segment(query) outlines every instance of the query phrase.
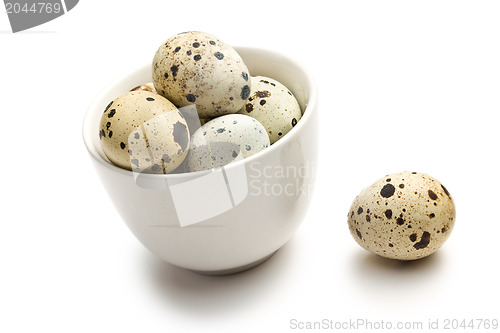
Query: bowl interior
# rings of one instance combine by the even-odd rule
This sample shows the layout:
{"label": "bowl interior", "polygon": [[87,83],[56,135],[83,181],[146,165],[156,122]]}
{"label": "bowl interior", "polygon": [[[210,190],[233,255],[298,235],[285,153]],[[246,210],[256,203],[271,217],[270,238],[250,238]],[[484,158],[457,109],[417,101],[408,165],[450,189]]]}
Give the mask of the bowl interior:
{"label": "bowl interior", "polygon": [[[297,126],[301,125],[302,122],[306,122],[308,117],[308,110],[313,108],[309,107],[311,103],[315,103],[315,88],[313,80],[306,70],[290,59],[271,51],[253,48],[241,47],[235,47],[247,66],[252,76],[266,76],[274,79],[284,84],[295,96],[300,106],[303,113],[303,117]],[[90,107],[84,120],[83,135],[85,143],[90,154],[96,159],[109,165],[112,164],[102,150],[99,138],[99,126],[102,113],[110,102],[134,87],[143,83],[152,82],[152,76],[151,63],[148,63],[126,75],[112,83],[103,91],[96,98]],[[285,141],[287,137],[293,135],[293,130],[277,142]],[[115,167],[123,172],[129,171]]]}

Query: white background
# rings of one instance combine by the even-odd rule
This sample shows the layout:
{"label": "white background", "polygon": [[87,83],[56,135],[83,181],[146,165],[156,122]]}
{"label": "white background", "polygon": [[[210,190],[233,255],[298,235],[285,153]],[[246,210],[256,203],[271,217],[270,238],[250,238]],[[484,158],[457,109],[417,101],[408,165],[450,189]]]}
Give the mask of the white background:
{"label": "white background", "polygon": [[[500,79],[500,1],[300,1],[120,1],[82,0],[69,14],[25,32],[12,35],[5,12],[0,13],[0,85],[1,137],[0,282],[0,332],[294,332],[289,320],[308,321],[333,320],[422,321],[427,328],[428,319],[500,319],[498,262],[500,234],[498,145],[499,141]],[[100,90],[117,77],[151,60],[158,46],[171,35],[188,30],[201,30],[214,34],[230,44],[268,48],[298,59],[313,72],[319,87],[321,126],[318,183],[309,213],[293,239],[264,264],[242,274],[219,277],[201,276],[160,262],[137,241],[118,216],[91,166],[80,134],[85,110]],[[345,219],[353,198],[365,187],[384,175],[405,170],[425,172],[442,181],[455,199],[458,214],[454,232],[440,251],[427,259],[405,264],[381,259],[361,249],[350,236]]]}

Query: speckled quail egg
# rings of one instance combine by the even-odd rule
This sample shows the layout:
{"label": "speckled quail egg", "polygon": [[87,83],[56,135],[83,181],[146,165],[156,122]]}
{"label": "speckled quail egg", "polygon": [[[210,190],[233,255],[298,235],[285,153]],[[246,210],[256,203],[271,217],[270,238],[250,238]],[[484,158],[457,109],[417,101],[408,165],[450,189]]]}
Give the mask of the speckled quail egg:
{"label": "speckled quail egg", "polygon": [[158,93],[164,96],[179,107],[195,104],[200,118],[210,118],[226,114],[235,113],[241,109],[249,95],[251,86],[248,69],[239,55],[234,49],[216,37],[203,32],[193,31],[173,36],[160,46],[153,59],[153,82]]}
{"label": "speckled quail egg", "polygon": [[351,234],[360,246],[371,252],[387,258],[403,260],[412,260],[425,257],[433,253],[440,248],[449,236],[454,226],[455,220],[455,207],[453,199],[447,189],[436,179],[426,174],[414,172],[402,172],[384,177],[365,189],[355,198],[348,215],[348,223]]}
{"label": "speckled quail egg", "polygon": [[289,89],[279,82],[273,79],[262,76],[253,76],[251,79],[251,91],[248,99],[243,107],[238,113],[250,116],[258,120],[266,129],[269,135],[271,144],[275,143],[293,128],[301,118],[302,114],[300,107],[296,99]]}
{"label": "speckled quail egg", "polygon": [[135,87],[130,90],[131,91],[147,91],[156,93],[156,90],[153,83],[151,81],[150,83],[146,83]]}
{"label": "speckled quail egg", "polygon": [[187,158],[187,166],[189,171],[198,171],[210,169],[223,166],[250,156],[259,152],[270,146],[269,138],[263,125],[253,118],[243,115],[235,114],[218,117],[206,123],[197,130],[191,137],[191,148]]}
{"label": "speckled quail egg", "polygon": [[190,141],[190,136],[186,121],[182,115],[174,105],[166,99],[158,94],[146,91],[134,91],[126,93],[112,101],[106,108],[101,118],[99,135],[103,151],[112,163],[120,167],[138,172],[153,173],[167,173],[173,170],[181,164],[187,155]]}

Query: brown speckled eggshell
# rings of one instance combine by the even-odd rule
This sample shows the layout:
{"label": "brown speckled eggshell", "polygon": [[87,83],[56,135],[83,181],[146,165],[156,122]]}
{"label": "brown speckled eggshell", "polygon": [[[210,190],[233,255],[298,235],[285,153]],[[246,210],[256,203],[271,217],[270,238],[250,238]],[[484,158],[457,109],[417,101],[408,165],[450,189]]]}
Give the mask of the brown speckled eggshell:
{"label": "brown speckled eggshell", "polygon": [[159,47],[153,59],[153,82],[157,92],[171,101],[178,107],[194,104],[201,118],[211,118],[226,114],[235,113],[242,108],[250,92],[251,84],[249,78],[249,71],[238,53],[231,47],[216,37],[203,32],[192,31],[173,36]]}
{"label": "brown speckled eggshell", "polygon": [[141,85],[135,87],[131,89],[129,90],[131,91],[147,91],[151,92],[156,93],[156,90],[153,83],[151,82],[147,83],[145,83]]}
{"label": "brown speckled eggshell", "polygon": [[99,134],[103,151],[112,163],[122,168],[139,172],[154,173],[168,173],[178,167],[183,161],[187,155],[190,141],[190,136],[186,121],[177,108],[165,98],[155,93],[141,90],[128,92],[117,98],[108,105],[104,111],[101,118]]}
{"label": "brown speckled eggshell", "polygon": [[402,172],[384,177],[362,191],[355,199],[348,214],[348,223],[351,234],[358,244],[365,249],[371,252],[387,258],[403,260],[413,260],[425,257],[433,253],[440,248],[449,236],[454,226],[455,220],[455,205],[449,192],[438,180],[426,174],[414,172]]}
{"label": "brown speckled eggshell", "polygon": [[279,82],[271,78],[262,76],[251,76],[252,87],[250,95],[244,106],[238,113],[247,115],[256,119],[266,128],[270,139],[270,143],[273,144],[289,132],[297,123],[301,119],[302,113],[299,105],[296,99],[289,89]]}
{"label": "brown speckled eggshell", "polygon": [[270,143],[265,127],[255,119],[246,115],[236,114],[232,114],[215,118],[202,126],[191,136],[191,148],[187,158],[187,165],[189,172],[206,170],[223,166],[251,156],[269,147]]}

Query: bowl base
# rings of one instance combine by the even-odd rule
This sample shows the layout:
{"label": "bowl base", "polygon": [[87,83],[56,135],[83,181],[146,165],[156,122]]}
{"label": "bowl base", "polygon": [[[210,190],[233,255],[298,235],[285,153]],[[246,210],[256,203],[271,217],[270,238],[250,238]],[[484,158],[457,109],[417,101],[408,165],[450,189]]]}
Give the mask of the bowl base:
{"label": "bowl base", "polygon": [[192,271],[199,274],[206,275],[227,275],[239,273],[248,270],[257,266],[261,264],[267,260],[274,255],[277,251],[276,251],[268,255],[263,258],[248,264],[234,268],[227,269],[221,270],[210,271],[200,270],[190,270]]}

